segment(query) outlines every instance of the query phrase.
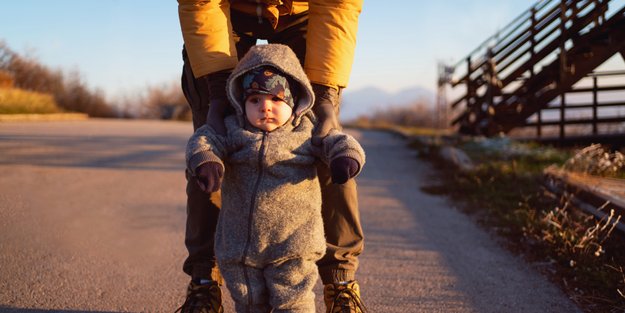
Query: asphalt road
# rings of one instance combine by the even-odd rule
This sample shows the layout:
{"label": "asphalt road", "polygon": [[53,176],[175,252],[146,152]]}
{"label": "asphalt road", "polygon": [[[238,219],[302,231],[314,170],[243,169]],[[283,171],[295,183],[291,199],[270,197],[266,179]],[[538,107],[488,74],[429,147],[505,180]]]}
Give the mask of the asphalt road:
{"label": "asphalt road", "polygon": [[[183,243],[185,212],[183,149],[191,130],[190,123],[142,121],[90,120],[86,121],[0,123],[0,312],[21,313],[78,312],[172,312],[182,303],[188,278],[180,269],[186,252]],[[402,140],[386,133],[351,131],[361,142],[367,154],[367,164],[358,180],[362,219],[366,237],[366,246],[359,273],[363,298],[371,312],[580,312],[569,299],[530,266],[510,255],[444,198],[424,194],[419,188],[433,179],[431,169],[406,148]],[[232,312],[231,301],[226,301],[226,312]],[[316,311],[324,312],[320,304]]]}

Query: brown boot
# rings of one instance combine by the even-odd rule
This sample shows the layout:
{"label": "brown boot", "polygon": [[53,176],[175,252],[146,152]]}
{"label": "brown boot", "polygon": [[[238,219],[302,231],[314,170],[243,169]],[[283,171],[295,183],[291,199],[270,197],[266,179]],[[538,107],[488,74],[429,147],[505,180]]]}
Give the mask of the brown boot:
{"label": "brown boot", "polygon": [[187,297],[183,305],[174,312],[189,313],[223,313],[222,298],[222,292],[217,282],[213,281],[206,284],[196,284],[195,282],[191,281],[187,289]]}
{"label": "brown boot", "polygon": [[366,313],[367,311],[365,306],[360,299],[360,289],[358,284],[355,280],[347,283],[340,283],[328,284],[324,286],[324,300],[327,309],[325,313]]}

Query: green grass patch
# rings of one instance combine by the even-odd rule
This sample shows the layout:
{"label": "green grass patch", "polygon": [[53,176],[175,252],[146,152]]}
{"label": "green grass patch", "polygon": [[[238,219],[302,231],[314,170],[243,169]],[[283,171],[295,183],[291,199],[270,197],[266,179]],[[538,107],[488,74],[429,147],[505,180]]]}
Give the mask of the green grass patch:
{"label": "green grass patch", "polygon": [[34,114],[57,113],[63,112],[57,105],[52,95],[28,91],[15,88],[0,88],[0,114]]}

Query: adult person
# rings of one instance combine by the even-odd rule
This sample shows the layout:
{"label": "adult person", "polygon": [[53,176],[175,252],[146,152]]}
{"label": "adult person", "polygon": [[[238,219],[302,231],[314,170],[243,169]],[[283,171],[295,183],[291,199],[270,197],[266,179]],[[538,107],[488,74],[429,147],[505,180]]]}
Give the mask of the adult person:
{"label": "adult person", "polygon": [[[224,118],[230,109],[226,95],[226,79],[241,57],[260,39],[287,45],[295,52],[311,82],[316,97],[313,110],[318,119],[318,125],[313,134],[313,143],[318,144],[333,129],[340,129],[338,115],[341,90],[347,86],[355,49],[358,20],[363,0],[332,1],[328,0],[298,1],[284,0],[229,1],[225,0],[178,0],[179,17],[184,41],[182,88],[192,110],[194,130],[207,123],[219,134],[225,134]],[[322,211],[327,250],[325,255],[317,264],[324,287],[324,299],[328,312],[363,312],[356,274],[359,256],[363,249],[364,238],[360,222],[357,199],[356,184],[353,179],[342,185],[332,184],[328,167],[320,163],[318,170],[322,193]],[[208,195],[201,190],[192,175],[187,172],[187,216],[185,244],[189,253],[182,269],[192,277],[187,290],[187,299],[180,309],[183,312],[222,312],[220,284],[221,280],[214,256],[214,237],[221,199],[219,191]]]}

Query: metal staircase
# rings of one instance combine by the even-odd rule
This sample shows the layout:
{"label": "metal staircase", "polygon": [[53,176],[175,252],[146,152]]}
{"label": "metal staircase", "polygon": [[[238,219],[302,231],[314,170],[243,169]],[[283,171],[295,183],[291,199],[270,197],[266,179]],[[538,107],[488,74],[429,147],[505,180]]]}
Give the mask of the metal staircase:
{"label": "metal staircase", "polygon": [[[554,1],[544,0],[538,2],[497,33],[489,38],[460,62],[452,66],[439,67],[439,92],[449,87],[457,93],[463,87],[458,99],[452,102],[450,106],[458,114],[450,121],[463,134],[491,136],[500,133],[506,133],[518,127],[537,127],[537,136],[541,136],[541,128],[548,125],[558,125],[560,139],[565,136],[565,125],[586,124],[592,125],[593,134],[598,134],[598,125],[605,123],[625,123],[625,116],[598,116],[597,109],[606,106],[625,108],[625,92],[621,102],[599,103],[596,93],[613,90],[625,90],[625,73],[608,73],[613,76],[622,74],[621,85],[597,86],[597,79],[602,75],[593,72],[597,67],[619,52],[625,59],[625,5],[619,4],[614,8],[609,7],[619,1],[602,0],[586,1]],[[566,94],[572,92],[587,92],[593,103],[572,105],[566,103]],[[571,118],[566,111],[581,108],[592,110],[591,116]],[[575,88],[576,84],[587,77],[594,79],[593,87]],[[557,120],[543,121],[543,115],[558,110]],[[560,103],[553,103],[558,98]]]}

